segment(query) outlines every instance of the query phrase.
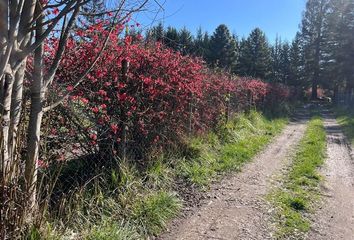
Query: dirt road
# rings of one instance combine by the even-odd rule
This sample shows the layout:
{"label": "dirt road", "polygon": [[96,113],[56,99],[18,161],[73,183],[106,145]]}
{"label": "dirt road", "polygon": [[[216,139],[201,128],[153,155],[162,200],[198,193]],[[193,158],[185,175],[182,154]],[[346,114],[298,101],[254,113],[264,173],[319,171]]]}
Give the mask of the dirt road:
{"label": "dirt road", "polygon": [[177,239],[181,240],[216,239],[272,239],[272,234],[269,228],[269,220],[270,216],[266,202],[264,198],[269,191],[272,184],[272,179],[290,162],[289,157],[303,135],[306,127],[306,123],[308,119],[306,115],[302,113],[286,127],[282,134],[275,138],[273,142],[249,164],[244,167],[242,172],[226,178],[222,182],[212,186],[209,196],[196,211],[192,215],[183,220],[168,233],[162,236],[161,239]]}
{"label": "dirt road", "polygon": [[321,171],[325,179],[323,189],[322,203],[317,213],[312,217],[313,223],[312,231],[309,233],[308,240],[354,240],[354,163],[351,154],[351,149],[346,140],[338,124],[331,113],[327,112],[324,115],[324,122],[327,133],[327,152],[328,156],[325,165]]}

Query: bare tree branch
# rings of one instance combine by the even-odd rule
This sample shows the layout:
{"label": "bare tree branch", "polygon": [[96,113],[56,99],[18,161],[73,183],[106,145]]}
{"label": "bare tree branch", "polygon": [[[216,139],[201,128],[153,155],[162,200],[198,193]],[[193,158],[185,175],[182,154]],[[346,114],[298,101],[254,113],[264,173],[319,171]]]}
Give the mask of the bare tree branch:
{"label": "bare tree branch", "polygon": [[[74,89],[82,83],[85,79],[87,75],[93,68],[96,64],[102,55],[108,43],[109,39],[110,36],[114,29],[114,25],[116,24],[116,21],[115,21],[118,16],[118,12],[116,12],[112,24],[112,26],[98,54],[87,70],[82,74],[73,86]],[[43,111],[45,112],[49,111],[53,109],[59,105],[72,94],[68,90],[64,95],[64,96],[54,103],[44,108]],[[135,12],[139,11],[146,5],[149,0],[145,0],[140,6],[135,9],[131,10],[126,16],[126,17]],[[122,19],[118,22],[124,21],[124,19]]]}
{"label": "bare tree branch", "polygon": [[[20,21],[21,12],[23,8],[24,2],[24,0],[21,0],[18,4],[17,8],[15,8],[17,12],[10,12],[10,28],[5,55],[2,58],[0,62],[0,80],[5,72],[5,68],[6,69],[15,44],[16,36],[17,38],[18,29],[18,25]],[[7,73],[11,74],[13,73],[9,72]]]}
{"label": "bare tree branch", "polygon": [[80,6],[78,5],[75,10],[69,21],[67,25],[66,24],[64,20],[63,27],[61,37],[60,37],[58,49],[56,55],[52,64],[49,70],[44,78],[44,83],[45,87],[48,87],[52,81],[55,75],[56,71],[58,67],[63,54],[64,53],[70,30],[74,24],[78,14],[80,10]]}

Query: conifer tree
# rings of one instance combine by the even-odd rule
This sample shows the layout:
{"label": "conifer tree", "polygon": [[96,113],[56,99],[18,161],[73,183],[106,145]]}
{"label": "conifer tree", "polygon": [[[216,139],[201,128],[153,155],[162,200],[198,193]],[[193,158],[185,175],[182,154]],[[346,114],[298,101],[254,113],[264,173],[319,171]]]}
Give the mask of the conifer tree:
{"label": "conifer tree", "polygon": [[178,39],[179,51],[184,55],[190,54],[192,52],[193,48],[193,37],[190,31],[185,27],[184,27],[179,31],[178,35]]}
{"label": "conifer tree", "polygon": [[86,27],[92,25],[96,23],[100,20],[104,20],[106,15],[104,14],[107,10],[104,0],[91,0],[81,7],[83,12],[81,16],[79,17],[77,25],[80,25],[80,27]]}
{"label": "conifer tree", "polygon": [[164,42],[164,37],[165,33],[163,24],[160,22],[158,25],[153,27],[152,29],[148,30],[147,37],[147,41],[153,41],[160,42]]}
{"label": "conifer tree", "polygon": [[169,26],[167,29],[167,32],[166,30],[164,38],[165,40],[165,45],[170,48],[175,49],[173,50],[178,51],[179,49],[179,35],[177,29],[173,27]]}
{"label": "conifer tree", "polygon": [[242,40],[240,46],[240,56],[238,68],[239,68],[238,72],[242,75],[246,76],[250,76],[265,79],[269,79],[271,75],[271,57],[270,48],[265,35],[259,28],[254,29],[246,40]]}
{"label": "conifer tree", "polygon": [[205,32],[203,38],[202,49],[203,47],[203,57],[205,61],[208,61],[208,57],[209,57],[211,53],[210,46],[210,37],[208,33],[209,32]]}
{"label": "conifer tree", "polygon": [[280,57],[279,72],[280,82],[281,82],[288,85],[289,84],[290,76],[290,46],[288,42],[284,42],[281,46],[279,57]]}
{"label": "conifer tree", "polygon": [[340,88],[344,89],[348,98],[347,100],[350,100],[352,94],[352,90],[354,86],[354,71],[353,67],[354,59],[354,0],[329,0],[329,7],[330,10],[325,22],[324,37],[326,43],[323,50],[325,58],[324,65],[326,80],[326,87],[334,89],[334,94],[336,97]]}
{"label": "conifer tree", "polygon": [[208,58],[210,63],[214,66],[224,68],[230,70],[230,71],[234,69],[237,59],[237,46],[236,39],[232,37],[229,30],[226,25],[222,24],[216,28],[214,33],[210,39],[210,53]]}
{"label": "conifer tree", "polygon": [[312,87],[312,91],[311,98],[316,100],[317,96],[317,87],[320,82],[323,54],[325,20],[328,12],[328,0],[308,0],[306,5],[306,9],[303,16],[301,27],[301,35],[304,46],[303,47],[305,63],[304,67],[305,67],[306,77],[311,83]]}
{"label": "conifer tree", "polygon": [[300,87],[304,86],[303,79],[303,62],[304,64],[303,57],[303,52],[301,46],[301,40],[300,33],[297,33],[293,41],[292,41],[289,53],[289,57],[290,65],[289,73],[288,84],[293,86]]}
{"label": "conifer tree", "polygon": [[281,76],[281,57],[282,43],[281,39],[277,36],[274,44],[271,48],[272,67],[271,80],[271,81],[276,82],[280,82],[282,81]]}
{"label": "conifer tree", "polygon": [[204,57],[204,48],[203,44],[204,42],[203,40],[204,36],[203,31],[201,27],[200,26],[197,30],[196,36],[193,43],[193,50],[195,55],[199,56]]}

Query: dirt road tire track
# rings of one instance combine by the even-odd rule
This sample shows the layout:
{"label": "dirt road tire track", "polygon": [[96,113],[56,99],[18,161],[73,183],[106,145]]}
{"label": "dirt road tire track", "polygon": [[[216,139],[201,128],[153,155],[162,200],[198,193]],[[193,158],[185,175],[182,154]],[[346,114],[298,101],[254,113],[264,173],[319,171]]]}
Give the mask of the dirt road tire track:
{"label": "dirt road tire track", "polygon": [[297,116],[271,144],[262,152],[256,156],[252,162],[244,166],[242,172],[233,175],[226,178],[220,183],[213,185],[207,199],[204,200],[200,208],[196,210],[193,214],[184,219],[180,220],[178,225],[174,227],[167,233],[159,238],[167,240],[174,239],[182,240],[223,239],[272,239],[272,235],[269,226],[269,222],[270,216],[265,198],[271,187],[273,177],[289,164],[289,156],[293,151],[304,134],[308,117],[302,110]]}
{"label": "dirt road tire track", "polygon": [[347,141],[334,117],[330,112],[326,111],[323,115],[325,128],[327,132],[327,160],[321,172],[325,179],[322,188],[322,202],[320,205],[320,209],[311,217],[313,222],[312,227],[307,239],[312,240],[354,240],[354,164],[350,146]]}

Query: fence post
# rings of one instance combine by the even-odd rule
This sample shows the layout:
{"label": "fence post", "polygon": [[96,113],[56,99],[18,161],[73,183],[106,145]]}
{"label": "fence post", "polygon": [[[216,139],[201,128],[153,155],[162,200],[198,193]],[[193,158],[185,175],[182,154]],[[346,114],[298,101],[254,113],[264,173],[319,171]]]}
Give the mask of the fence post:
{"label": "fence post", "polygon": [[[122,120],[122,155],[123,161],[126,161],[127,151],[127,132],[129,128],[128,127],[126,124],[128,119],[127,120],[125,113],[122,117],[121,122]],[[122,67],[122,80],[123,82],[127,82],[128,78],[129,65],[129,61],[125,59],[123,59],[121,63]]]}
{"label": "fence post", "polygon": [[249,112],[252,110],[252,104],[253,100],[252,91],[250,90],[248,90],[248,100],[249,110],[248,108]]}
{"label": "fence post", "polygon": [[192,128],[193,114],[193,105],[194,97],[192,93],[191,99],[189,105],[189,116],[188,129],[188,133],[190,137],[192,134],[193,128],[192,130],[193,126]]}
{"label": "fence post", "polygon": [[226,105],[226,114],[225,119],[226,117],[226,123],[228,123],[230,118],[230,113],[231,105],[230,107],[231,103],[231,92],[229,91],[227,95],[226,102],[227,100]]}

